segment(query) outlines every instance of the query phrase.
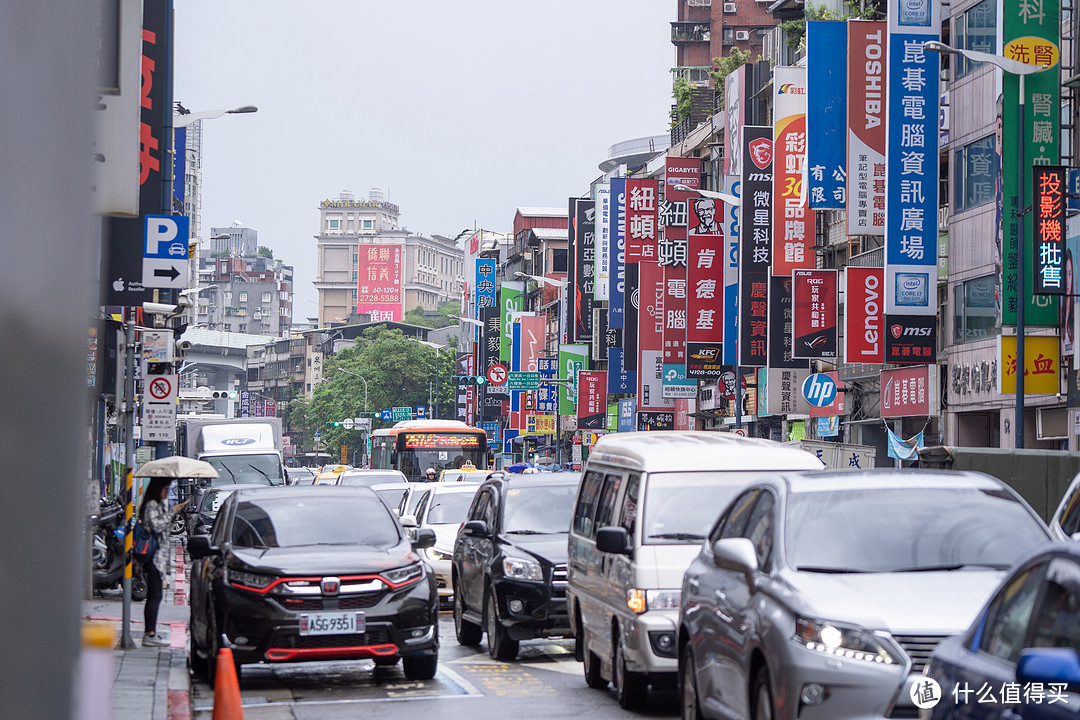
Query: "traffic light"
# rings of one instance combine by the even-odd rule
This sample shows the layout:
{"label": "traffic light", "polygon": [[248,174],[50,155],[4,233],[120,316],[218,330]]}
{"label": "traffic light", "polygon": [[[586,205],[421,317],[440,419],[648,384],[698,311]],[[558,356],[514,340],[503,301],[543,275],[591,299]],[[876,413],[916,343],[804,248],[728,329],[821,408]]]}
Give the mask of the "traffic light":
{"label": "traffic light", "polygon": [[457,385],[482,385],[486,383],[486,378],[483,376],[455,376],[455,381]]}
{"label": "traffic light", "polygon": [[211,399],[228,399],[233,400],[237,398],[237,391],[218,391],[216,390],[211,393]]}

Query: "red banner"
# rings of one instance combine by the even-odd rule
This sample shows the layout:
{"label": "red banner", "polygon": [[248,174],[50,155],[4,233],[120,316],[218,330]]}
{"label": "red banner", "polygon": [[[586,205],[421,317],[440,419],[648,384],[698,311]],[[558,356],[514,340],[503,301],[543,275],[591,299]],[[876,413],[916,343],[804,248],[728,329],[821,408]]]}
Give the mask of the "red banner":
{"label": "red banner", "polygon": [[906,368],[882,371],[880,378],[880,407],[881,417],[932,416],[939,414],[937,365],[921,365]]}
{"label": "red banner", "polygon": [[628,179],[626,180],[625,211],[625,263],[637,263],[643,261],[655,261],[657,257],[658,223],[658,182],[652,179]]}
{"label": "red banner", "polygon": [[838,300],[837,271],[825,269],[816,270],[794,270],[793,275],[793,357],[805,359],[824,359],[835,360],[837,353],[837,306]]}
{"label": "red banner", "polygon": [[578,403],[577,408],[578,428],[591,430],[602,429],[606,428],[607,394],[607,371],[579,371],[578,376]]}
{"label": "red banner", "polygon": [[884,341],[882,333],[884,322],[884,301],[882,295],[884,284],[884,269],[847,266],[846,271],[845,338],[844,363],[884,363]]}
{"label": "red banner", "polygon": [[790,277],[794,269],[814,267],[814,213],[809,210],[808,193],[804,191],[803,182],[807,148],[806,93],[806,72],[804,68],[778,67],[774,69],[774,144],[773,179],[774,191],[772,275]]}
{"label": "red banner", "polygon": [[533,372],[538,370],[537,360],[543,353],[546,342],[546,318],[542,316],[532,316],[522,315],[520,319],[520,371]]}
{"label": "red banner", "polygon": [[848,97],[847,108],[848,118],[847,235],[885,235],[886,176],[885,165],[886,141],[886,57],[887,23],[883,21],[863,21],[848,21]]}
{"label": "red banner", "polygon": [[724,300],[722,274],[724,259],[725,240],[723,235],[700,235],[691,233],[689,237],[689,259],[687,271],[687,342],[721,343],[723,339]]}
{"label": "red banner", "polygon": [[641,262],[639,266],[638,343],[638,383],[637,406],[639,410],[669,410],[672,406],[671,400],[663,398],[662,391],[663,334],[665,319],[665,303],[666,297],[664,277],[664,269],[655,262]]}
{"label": "red banner", "polygon": [[374,244],[359,246],[358,260],[357,313],[370,314],[372,322],[387,321],[401,322],[402,318],[403,282],[402,245]]}

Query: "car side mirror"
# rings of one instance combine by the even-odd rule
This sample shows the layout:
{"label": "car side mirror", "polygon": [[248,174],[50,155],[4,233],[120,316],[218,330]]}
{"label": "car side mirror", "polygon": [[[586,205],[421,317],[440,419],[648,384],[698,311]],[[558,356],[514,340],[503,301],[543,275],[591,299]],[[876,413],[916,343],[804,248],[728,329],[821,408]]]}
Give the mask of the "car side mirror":
{"label": "car side mirror", "polygon": [[435,531],[429,528],[420,528],[415,531],[415,535],[411,542],[412,546],[414,550],[423,549],[433,547],[436,541],[436,536]]}
{"label": "car side mirror", "polygon": [[712,544],[713,562],[718,568],[734,572],[740,572],[745,576],[747,584],[752,590],[754,586],[754,578],[759,568],[758,566],[756,550],[752,542],[747,538],[723,538]]}
{"label": "car side mirror", "polygon": [[624,527],[605,527],[601,528],[597,531],[596,546],[598,550],[605,553],[618,554],[629,556],[632,554],[632,546],[629,534]]}
{"label": "car side mirror", "polygon": [[187,551],[190,557],[194,560],[202,559],[214,553],[216,549],[211,546],[209,535],[193,535],[188,539],[187,546]]}
{"label": "car side mirror", "polygon": [[462,530],[462,534],[466,536],[481,538],[486,538],[491,536],[486,521],[482,520],[471,520],[464,523]]}
{"label": "car side mirror", "polygon": [[1080,685],[1080,658],[1073,648],[1030,648],[1022,650],[1016,669],[1016,680],[1026,685],[1030,683],[1057,684],[1064,684],[1074,688]]}
{"label": "car side mirror", "polygon": [[415,516],[410,514],[400,515],[400,521],[402,526],[406,528],[413,528],[417,527],[417,520]]}

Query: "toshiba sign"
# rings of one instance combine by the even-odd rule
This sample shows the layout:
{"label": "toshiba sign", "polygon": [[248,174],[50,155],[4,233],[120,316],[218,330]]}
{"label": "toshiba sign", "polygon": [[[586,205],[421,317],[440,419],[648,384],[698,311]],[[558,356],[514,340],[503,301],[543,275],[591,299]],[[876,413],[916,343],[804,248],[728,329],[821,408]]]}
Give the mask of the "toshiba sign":
{"label": "toshiba sign", "polygon": [[883,335],[884,313],[882,290],[884,283],[884,269],[847,266],[846,271],[845,344],[844,362],[849,363],[884,363],[884,339]]}

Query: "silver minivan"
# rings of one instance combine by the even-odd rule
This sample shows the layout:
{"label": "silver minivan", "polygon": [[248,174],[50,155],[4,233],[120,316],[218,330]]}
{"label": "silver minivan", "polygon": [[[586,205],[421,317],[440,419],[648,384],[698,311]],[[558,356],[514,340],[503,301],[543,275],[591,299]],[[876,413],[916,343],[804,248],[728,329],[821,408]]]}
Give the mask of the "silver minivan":
{"label": "silver minivan", "polygon": [[586,462],[569,532],[567,600],[577,659],[583,662],[587,685],[600,689],[613,682],[621,706],[630,709],[643,705],[649,685],[674,687],[677,676],[677,627],[682,577],[720,513],[740,489],[777,471],[822,469],[822,462],[810,453],[774,442],[715,432],[640,432],[605,435],[597,444]]}

